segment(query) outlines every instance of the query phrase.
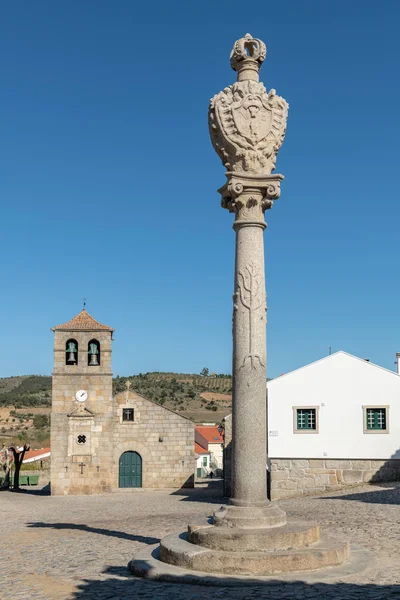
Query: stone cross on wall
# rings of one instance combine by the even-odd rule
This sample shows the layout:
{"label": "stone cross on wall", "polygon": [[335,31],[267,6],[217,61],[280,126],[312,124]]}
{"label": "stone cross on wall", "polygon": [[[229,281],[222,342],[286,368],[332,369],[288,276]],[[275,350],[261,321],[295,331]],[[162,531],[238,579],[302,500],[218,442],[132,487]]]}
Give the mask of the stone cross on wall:
{"label": "stone cross on wall", "polygon": [[125,399],[128,404],[129,401],[129,397],[130,389],[132,384],[131,384],[130,380],[127,380],[125,383],[126,390],[125,393]]}

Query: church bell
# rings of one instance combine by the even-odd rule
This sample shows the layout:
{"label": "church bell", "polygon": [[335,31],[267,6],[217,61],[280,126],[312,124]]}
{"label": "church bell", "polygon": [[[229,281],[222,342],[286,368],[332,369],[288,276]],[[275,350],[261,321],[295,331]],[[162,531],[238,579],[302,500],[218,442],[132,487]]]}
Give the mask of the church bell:
{"label": "church bell", "polygon": [[69,363],[77,364],[75,363],[77,362],[75,352],[69,352],[69,355],[67,361]]}
{"label": "church bell", "polygon": [[91,353],[90,358],[89,366],[98,366],[99,364],[98,359],[98,355],[96,354],[92,354]]}

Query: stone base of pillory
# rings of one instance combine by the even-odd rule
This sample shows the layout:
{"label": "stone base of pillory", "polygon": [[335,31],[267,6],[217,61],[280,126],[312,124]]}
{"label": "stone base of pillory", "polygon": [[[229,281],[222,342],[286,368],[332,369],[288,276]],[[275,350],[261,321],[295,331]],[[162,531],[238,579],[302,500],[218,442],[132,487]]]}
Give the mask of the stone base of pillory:
{"label": "stone base of pillory", "polygon": [[[320,532],[316,525],[295,523],[279,528],[259,531],[254,530],[247,534],[241,529],[233,531],[226,530],[226,550],[219,549],[221,540],[217,536],[213,539],[205,535],[205,531],[219,531],[223,529],[198,523],[190,525],[187,534],[170,534],[163,539],[160,545],[148,546],[137,553],[128,567],[134,575],[157,581],[216,586],[246,586],[252,584],[272,583],[296,581],[338,583],[346,577],[363,571],[373,563],[374,559],[373,553],[363,548],[352,547],[351,556],[348,543],[336,537]],[[219,548],[209,548],[204,545],[205,541]],[[192,543],[195,539],[203,542],[203,546]],[[257,550],[256,546],[263,544],[265,550]],[[290,548],[282,548],[291,543],[295,545]]]}
{"label": "stone base of pillory", "polygon": [[[190,523],[186,534],[171,534],[162,539],[160,545],[160,558],[163,562],[189,570],[232,575],[271,575],[292,572],[313,570],[340,565],[349,558],[349,543],[328,534],[320,534],[319,527],[313,524],[292,522],[281,527],[269,528],[241,528],[215,526],[212,520],[206,521]],[[135,573],[135,560],[132,564]]]}
{"label": "stone base of pillory", "polygon": [[[160,543],[160,557],[163,562],[195,571],[201,571],[234,575],[271,575],[291,572],[308,571],[340,565],[349,558],[349,546],[347,542],[331,536],[324,534],[311,546],[303,546],[289,548],[285,550],[274,549],[268,550],[241,550],[241,538],[247,538],[244,532],[239,530],[238,543],[238,548],[229,551],[212,549],[191,543],[191,538],[190,534],[185,535],[171,534],[165,537]],[[303,544],[306,540],[306,536],[296,538],[295,533],[291,536],[290,527],[285,532],[281,543],[279,535],[274,537],[274,546],[285,545],[285,541],[292,537],[293,542]],[[264,530],[265,544],[268,548],[268,532]],[[263,539],[258,538],[261,547]],[[318,532],[318,528],[314,528],[314,532]]]}

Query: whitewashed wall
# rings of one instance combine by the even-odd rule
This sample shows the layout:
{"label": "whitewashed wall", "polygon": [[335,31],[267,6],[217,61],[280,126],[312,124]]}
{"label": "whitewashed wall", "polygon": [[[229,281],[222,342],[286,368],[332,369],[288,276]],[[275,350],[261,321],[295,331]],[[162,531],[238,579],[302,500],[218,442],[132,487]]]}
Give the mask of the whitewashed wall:
{"label": "whitewashed wall", "polygon": [[218,468],[222,469],[223,467],[223,445],[221,442],[215,443],[208,442],[208,449],[209,451],[212,455],[211,462],[215,462]]}
{"label": "whitewashed wall", "polygon": [[[400,459],[400,375],[341,351],[268,382],[268,408],[269,456],[279,458],[385,459],[394,458]],[[294,433],[293,424],[293,406],[319,406],[319,433]],[[363,420],[363,405],[377,406],[388,405],[389,433],[364,433]]]}
{"label": "whitewashed wall", "polygon": [[[202,468],[209,469],[210,467],[210,455],[208,454],[200,455],[198,455],[196,459],[196,469],[198,468]],[[203,464],[203,460],[204,456],[207,460],[207,461],[206,465]]]}

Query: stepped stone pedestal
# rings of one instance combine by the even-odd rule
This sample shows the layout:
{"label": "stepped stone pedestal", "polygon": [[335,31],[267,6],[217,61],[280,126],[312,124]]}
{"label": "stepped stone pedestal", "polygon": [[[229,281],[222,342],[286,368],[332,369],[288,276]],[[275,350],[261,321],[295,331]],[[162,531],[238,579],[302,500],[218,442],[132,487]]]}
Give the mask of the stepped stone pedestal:
{"label": "stepped stone pedestal", "polygon": [[234,575],[272,575],[291,572],[316,570],[341,564],[349,557],[349,546],[347,542],[325,534],[320,535],[319,526],[294,522],[281,527],[270,529],[236,529],[207,525],[194,527],[189,525],[188,534],[183,535],[171,534],[162,539],[160,546],[160,558],[163,562],[196,571]]}
{"label": "stepped stone pedestal", "polygon": [[[235,214],[234,229],[236,233],[235,278],[233,301],[232,478],[232,497],[229,505],[218,509],[209,521],[189,524],[188,533],[167,535],[161,542],[156,559],[167,565],[180,567],[184,571],[233,575],[249,575],[264,576],[303,571],[310,571],[340,565],[350,556],[348,542],[320,532],[317,525],[306,523],[287,523],[285,512],[267,499],[266,360],[266,302],[263,234],[266,227],[264,214],[279,197],[282,175],[273,173],[277,153],[285,136],[288,105],[274,90],[267,91],[259,79],[259,69],[266,56],[266,47],[262,41],[247,34],[236,42],[231,54],[231,66],[237,73],[237,81],[212,98],[209,110],[209,124],[212,143],[226,168],[226,183],[220,190],[223,207]],[[132,561],[131,568],[137,574],[147,573],[143,560]]]}

